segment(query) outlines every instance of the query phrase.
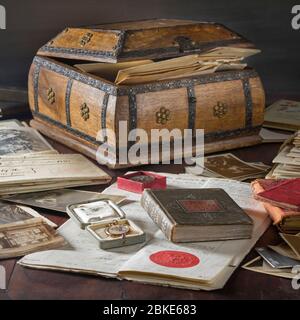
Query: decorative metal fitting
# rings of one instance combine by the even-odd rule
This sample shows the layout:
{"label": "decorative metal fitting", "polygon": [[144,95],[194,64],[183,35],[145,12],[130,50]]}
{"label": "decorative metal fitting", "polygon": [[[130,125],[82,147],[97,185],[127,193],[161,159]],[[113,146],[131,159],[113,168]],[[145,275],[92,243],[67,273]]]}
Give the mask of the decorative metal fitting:
{"label": "decorative metal fitting", "polygon": [[91,40],[93,36],[93,34],[92,33],[88,33],[84,35],[80,41],[80,45],[83,47],[88,44]]}
{"label": "decorative metal fitting", "polygon": [[214,116],[220,118],[221,118],[225,117],[228,112],[228,107],[225,103],[219,102],[218,102],[216,106],[214,108]]}
{"label": "decorative metal fitting", "polygon": [[156,113],[156,120],[157,124],[164,125],[170,120],[170,116],[171,114],[170,110],[169,110],[164,107],[162,107],[159,112]]}
{"label": "decorative metal fitting", "polygon": [[179,48],[179,50],[181,53],[185,53],[183,52],[194,50],[197,43],[190,38],[185,36],[179,36],[174,39],[174,44],[178,44]]}
{"label": "decorative metal fitting", "polygon": [[54,90],[51,88],[50,87],[47,91],[47,99],[50,104],[54,104],[56,100],[55,98],[56,96]]}
{"label": "decorative metal fitting", "polygon": [[90,110],[87,104],[85,103],[83,104],[82,104],[80,108],[81,110],[81,116],[86,122],[90,117]]}

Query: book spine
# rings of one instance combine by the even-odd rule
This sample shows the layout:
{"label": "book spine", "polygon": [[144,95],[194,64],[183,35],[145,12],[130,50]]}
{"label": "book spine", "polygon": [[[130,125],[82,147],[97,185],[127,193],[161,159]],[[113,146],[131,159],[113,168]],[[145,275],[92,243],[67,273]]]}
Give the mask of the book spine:
{"label": "book spine", "polygon": [[146,190],[143,194],[141,201],[142,206],[154,222],[161,230],[164,233],[168,240],[173,241],[173,235],[174,225],[166,215],[164,211],[157,203],[151,194],[151,191]]}

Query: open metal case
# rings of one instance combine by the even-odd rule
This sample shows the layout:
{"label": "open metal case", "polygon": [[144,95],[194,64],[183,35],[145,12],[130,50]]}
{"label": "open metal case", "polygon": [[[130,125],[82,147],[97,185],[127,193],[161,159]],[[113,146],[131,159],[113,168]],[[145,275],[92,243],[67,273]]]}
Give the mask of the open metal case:
{"label": "open metal case", "polygon": [[67,212],[71,219],[77,223],[82,229],[90,233],[99,243],[99,247],[102,249],[110,249],[142,243],[146,241],[146,235],[143,230],[138,227],[135,223],[127,219],[124,211],[120,207],[110,200],[102,200],[90,201],[71,205],[67,207]]}

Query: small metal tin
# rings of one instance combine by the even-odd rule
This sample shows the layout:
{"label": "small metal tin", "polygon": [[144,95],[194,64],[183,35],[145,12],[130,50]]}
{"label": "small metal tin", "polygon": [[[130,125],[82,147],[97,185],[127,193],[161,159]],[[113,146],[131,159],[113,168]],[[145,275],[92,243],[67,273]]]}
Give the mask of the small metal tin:
{"label": "small metal tin", "polygon": [[146,241],[146,235],[143,230],[138,227],[135,223],[130,220],[126,219],[126,214],[120,207],[110,200],[106,199],[97,200],[71,205],[67,207],[67,212],[71,219],[79,225],[81,229],[88,231],[99,243],[99,247],[102,249],[111,249],[143,243]]}
{"label": "small metal tin", "polygon": [[77,223],[84,231],[87,227],[91,225],[96,224],[105,220],[124,219],[126,216],[124,212],[120,207],[110,200],[103,199],[101,200],[94,200],[77,204],[69,205],[67,208],[67,212],[71,219]]}
{"label": "small metal tin", "polygon": [[120,220],[113,220],[91,225],[87,227],[87,231],[99,242],[99,247],[104,250],[118,248],[146,242],[146,235],[136,224],[129,220],[125,219]]}

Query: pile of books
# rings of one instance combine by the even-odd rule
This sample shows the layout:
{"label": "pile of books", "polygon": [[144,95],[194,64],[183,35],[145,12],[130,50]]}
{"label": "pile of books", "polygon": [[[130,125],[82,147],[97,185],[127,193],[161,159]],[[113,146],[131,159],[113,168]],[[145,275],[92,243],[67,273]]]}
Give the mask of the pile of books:
{"label": "pile of books", "polygon": [[300,177],[300,131],[297,131],[294,136],[286,141],[281,148],[279,153],[273,161],[275,165],[273,169],[267,176],[267,178],[281,179],[290,178],[295,178]]}
{"label": "pile of books", "polygon": [[296,234],[300,232],[300,178],[295,179],[284,179],[280,180],[266,179],[257,180],[252,183],[252,188],[255,199],[263,203],[274,223],[280,230],[282,232],[292,234]]}

